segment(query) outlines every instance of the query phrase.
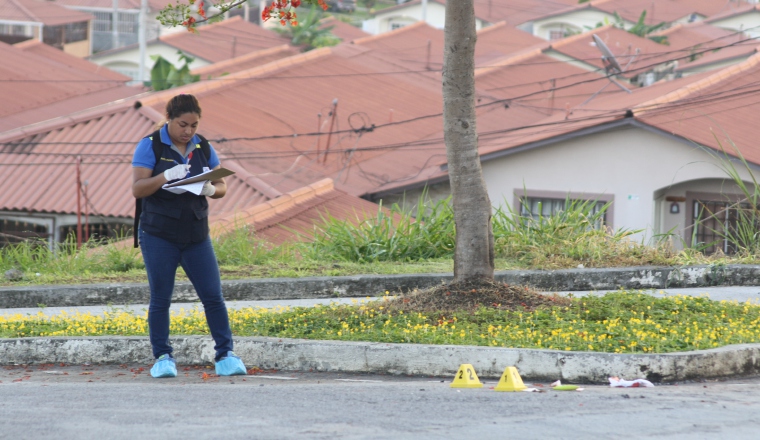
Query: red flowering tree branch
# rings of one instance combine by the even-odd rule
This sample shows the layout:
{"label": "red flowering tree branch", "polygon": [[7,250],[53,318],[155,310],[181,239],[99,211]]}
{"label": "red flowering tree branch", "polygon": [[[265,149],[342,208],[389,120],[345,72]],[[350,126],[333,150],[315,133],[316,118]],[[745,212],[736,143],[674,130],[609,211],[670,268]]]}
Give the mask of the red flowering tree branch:
{"label": "red flowering tree branch", "polygon": [[[166,26],[183,26],[193,33],[198,23],[220,21],[223,14],[232,9],[241,7],[248,0],[235,0],[231,2],[213,2],[206,0],[178,0],[176,4],[169,4],[159,12],[157,18],[160,23]],[[271,4],[265,6],[262,12],[262,19],[266,21],[273,18],[279,21],[282,26],[289,24],[293,26],[298,25],[296,9],[304,4],[315,5],[327,10],[328,6],[324,0],[273,0]],[[209,11],[214,11],[210,16]]]}

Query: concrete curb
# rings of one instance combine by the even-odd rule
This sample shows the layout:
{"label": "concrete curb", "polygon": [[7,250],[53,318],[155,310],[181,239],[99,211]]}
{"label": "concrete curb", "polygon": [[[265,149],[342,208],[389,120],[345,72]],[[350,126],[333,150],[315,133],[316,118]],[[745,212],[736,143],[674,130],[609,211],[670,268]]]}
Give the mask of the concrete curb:
{"label": "concrete curb", "polygon": [[[652,289],[717,286],[760,286],[760,265],[728,265],[724,266],[649,267],[591,269],[573,269],[549,271],[531,270],[500,271],[495,274],[496,280],[510,284],[527,285],[546,291],[570,291],[632,289]],[[282,278],[223,281],[222,286],[225,297],[228,301],[240,301],[380,296],[386,291],[399,292],[428,288],[451,281],[452,273],[435,274],[369,275],[330,277]],[[25,308],[41,306],[60,307],[114,304],[121,305],[148,303],[150,294],[147,284],[95,284],[81,285],[6,287],[0,288],[0,308]],[[190,282],[180,282],[175,287],[174,302],[190,302],[198,300]]]}
{"label": "concrete curb", "polygon": [[[760,344],[737,345],[702,351],[662,354],[618,354],[464,346],[320,341],[255,337],[236,337],[235,351],[248,366],[287,371],[308,371],[398,374],[444,377],[453,377],[461,364],[472,364],[479,377],[486,378],[499,378],[507,366],[515,366],[525,381],[553,381],[559,379],[572,383],[608,383],[608,376],[618,376],[626,379],[645,378],[653,382],[676,382],[688,380],[750,376],[760,374]],[[143,363],[150,365],[153,361],[148,337],[69,337],[65,338],[28,338],[0,340],[0,364],[19,365],[55,363],[79,364],[83,363],[100,364]],[[179,364],[210,365],[214,354],[213,339],[201,336],[171,338]]]}

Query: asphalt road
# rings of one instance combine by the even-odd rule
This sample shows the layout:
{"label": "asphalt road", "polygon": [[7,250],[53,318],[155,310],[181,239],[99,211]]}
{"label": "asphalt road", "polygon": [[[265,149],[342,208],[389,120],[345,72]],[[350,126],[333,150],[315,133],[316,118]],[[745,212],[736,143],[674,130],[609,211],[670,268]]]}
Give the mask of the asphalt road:
{"label": "asphalt road", "polygon": [[96,366],[78,365],[8,366],[0,368],[0,439],[416,439],[708,439],[757,439],[760,428],[760,379],[663,385],[652,388],[611,388],[607,386],[586,386],[583,391],[553,391],[548,384],[525,384],[542,392],[495,392],[495,381],[485,381],[482,389],[451,389],[452,378],[350,375],[344,374],[261,372],[255,375],[221,378],[214,375],[212,369],[179,366],[180,377],[171,379],[151,379],[147,365]]}

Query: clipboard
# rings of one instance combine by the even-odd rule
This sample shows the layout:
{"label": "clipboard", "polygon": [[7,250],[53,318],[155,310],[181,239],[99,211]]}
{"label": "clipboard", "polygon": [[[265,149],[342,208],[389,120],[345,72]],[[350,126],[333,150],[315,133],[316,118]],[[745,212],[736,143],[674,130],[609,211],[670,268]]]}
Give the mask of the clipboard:
{"label": "clipboard", "polygon": [[170,188],[184,185],[207,180],[214,180],[222,178],[230,175],[235,174],[235,172],[225,168],[220,168],[213,170],[199,174],[195,176],[174,182],[163,186],[165,188]]}

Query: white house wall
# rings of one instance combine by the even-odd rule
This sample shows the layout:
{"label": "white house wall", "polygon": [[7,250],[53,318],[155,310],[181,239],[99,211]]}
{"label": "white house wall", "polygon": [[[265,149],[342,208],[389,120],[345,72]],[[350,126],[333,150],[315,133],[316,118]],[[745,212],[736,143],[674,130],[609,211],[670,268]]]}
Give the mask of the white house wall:
{"label": "white house wall", "polygon": [[[394,30],[394,25],[401,27],[415,23],[422,20],[422,8],[421,4],[413,4],[404,8],[394,9],[386,13],[378,12],[373,18],[363,21],[362,26],[363,31],[374,35]],[[425,17],[426,23],[435,28],[439,29],[443,29],[445,24],[445,6],[435,2],[428,2]],[[485,24],[480,20],[476,19],[476,29],[479,29]]]}
{"label": "white house wall", "polygon": [[749,36],[754,38],[760,36],[760,11],[752,11],[752,12],[727,18],[720,20],[710,21],[710,24],[722,28],[737,31],[743,31]]}
{"label": "white house wall", "polygon": [[[137,73],[139,70],[139,56],[140,52],[138,47],[132,48],[111,53],[96,54],[89,59],[92,62],[110,69],[137,79]],[[159,55],[179,69],[185,64],[180,61],[177,48],[159,42],[155,42],[148,45],[146,49],[146,60],[145,65],[147,72],[146,77],[149,77],[149,73],[155,62],[150,56]],[[197,58],[189,66],[191,70],[208,65],[207,61]]]}
{"label": "white house wall", "polygon": [[[688,145],[673,138],[657,134],[638,128],[627,128],[581,137],[483,162],[483,172],[491,201],[496,207],[506,202],[513,206],[515,194],[522,195],[523,190],[549,192],[561,194],[578,193],[613,196],[613,228],[646,229],[637,239],[648,237],[674,226],[671,218],[664,224],[656,215],[656,203],[669,203],[655,200],[671,194],[670,187],[683,193],[688,189],[692,192],[696,186],[677,186],[684,182],[716,181],[727,177],[717,164],[716,159],[697,146]],[[708,186],[703,188],[709,192],[722,190],[719,185]],[[681,209],[680,225],[685,221],[685,209]],[[740,169],[746,179],[748,173]]]}
{"label": "white house wall", "polygon": [[574,28],[581,32],[585,32],[596,27],[598,23],[604,23],[605,19],[614,24],[614,16],[602,11],[586,9],[543,19],[533,20],[532,25],[533,35],[546,40],[550,40],[549,32],[554,29],[564,26],[568,28]]}

